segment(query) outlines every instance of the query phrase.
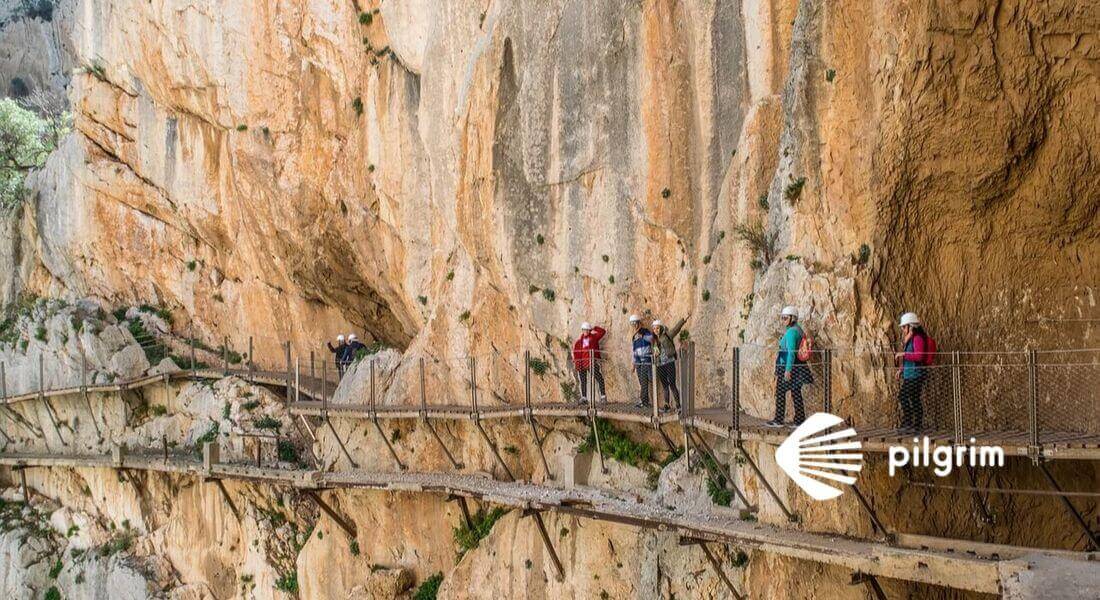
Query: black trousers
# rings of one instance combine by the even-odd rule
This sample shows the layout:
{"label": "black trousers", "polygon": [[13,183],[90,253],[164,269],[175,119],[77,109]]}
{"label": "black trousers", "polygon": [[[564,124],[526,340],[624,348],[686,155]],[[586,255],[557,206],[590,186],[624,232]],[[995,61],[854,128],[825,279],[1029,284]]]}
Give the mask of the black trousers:
{"label": "black trousers", "polygon": [[902,378],[898,398],[901,415],[901,427],[921,430],[923,422],[923,411],[922,396],[924,381],[923,375],[910,379]]}
{"label": "black trousers", "polygon": [[673,361],[663,365],[658,365],[657,370],[658,382],[665,395],[666,399],[674,397],[678,406],[680,402],[680,394],[676,382],[676,363]]}
{"label": "black trousers", "polygon": [[605,387],[605,383],[601,368],[598,361],[591,365],[590,369],[579,370],[578,375],[580,382],[580,397],[585,398],[588,394],[588,373],[591,372],[599,389],[600,396],[606,396]]}
{"label": "black trousers", "polygon": [[644,405],[650,404],[650,393],[652,385],[652,365],[648,364],[636,364],[635,368],[640,386],[640,393],[639,402]]}
{"label": "black trousers", "polygon": [[783,374],[778,374],[776,380],[775,405],[775,412],[774,421],[779,422],[785,421],[786,405],[786,395],[789,390],[794,410],[794,424],[801,424],[805,419],[805,412],[802,392],[803,380],[796,374],[792,374],[791,380],[787,380]]}

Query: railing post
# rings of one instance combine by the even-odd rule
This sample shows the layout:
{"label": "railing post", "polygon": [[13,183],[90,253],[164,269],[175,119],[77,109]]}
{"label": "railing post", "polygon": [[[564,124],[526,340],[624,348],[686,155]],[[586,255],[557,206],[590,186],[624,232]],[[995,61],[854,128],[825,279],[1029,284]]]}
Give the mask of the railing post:
{"label": "railing post", "polygon": [[286,403],[291,403],[292,385],[292,379],[291,348],[291,343],[288,339],[284,344],[285,348],[286,378]]}
{"label": "railing post", "polygon": [[423,355],[418,360],[419,388],[420,394],[421,416],[423,419],[427,419],[426,383],[425,366]]}
{"label": "railing post", "polygon": [[369,410],[371,418],[374,419],[376,415],[376,365],[377,359],[372,358],[369,364]]}
{"label": "railing post", "polygon": [[[223,336],[223,346],[222,350],[223,358],[223,366],[224,374],[227,375],[229,374],[229,355],[228,336]],[[290,365],[288,359],[288,377],[289,375],[289,369]]]}
{"label": "railing post", "polygon": [[740,393],[740,355],[741,351],[740,347],[734,347],[732,356],[731,381],[732,413],[731,425],[737,440],[740,440],[740,434],[741,430],[740,423],[741,404]]}
{"label": "railing post", "polygon": [[296,356],[294,361],[295,365],[295,369],[294,372],[295,376],[294,397],[294,402],[296,403],[300,402],[300,357]]}
{"label": "railing post", "polygon": [[651,361],[649,366],[651,379],[650,386],[651,403],[652,409],[652,417],[654,425],[659,424],[659,393],[657,363],[658,351],[656,346],[654,345],[651,352]]}
{"label": "railing post", "polygon": [[477,397],[476,376],[476,357],[472,356],[469,358],[470,376],[470,390],[471,404],[475,418],[475,419],[479,419],[479,410]]}
{"label": "railing post", "polygon": [[7,403],[8,393],[7,395],[6,378],[6,364],[0,361],[0,396],[5,404]]}
{"label": "railing post", "polygon": [[962,420],[961,397],[961,364],[959,351],[952,351],[952,391],[954,434],[956,446],[962,444]]}
{"label": "railing post", "polygon": [[1026,353],[1028,376],[1028,407],[1029,429],[1029,452],[1034,462],[1038,463],[1042,455],[1039,434],[1038,401],[1038,386],[1037,353],[1034,349],[1028,349]]}
{"label": "railing post", "polygon": [[38,367],[39,399],[42,400],[44,399],[45,386],[44,375],[44,355],[41,353],[39,353],[38,358]]}
{"label": "railing post", "polygon": [[321,408],[322,416],[326,416],[327,412],[327,361],[322,363],[321,392]]}
{"label": "railing post", "polygon": [[528,419],[530,419],[532,415],[531,379],[530,366],[530,350],[524,350],[524,395],[525,409]]}
{"label": "railing post", "polygon": [[80,350],[81,370],[81,376],[80,391],[87,399],[87,364],[85,351],[82,342],[79,345]]}
{"label": "railing post", "polygon": [[310,377],[312,380],[316,380],[316,373],[315,352],[312,348],[310,351]]}
{"label": "railing post", "polygon": [[193,330],[193,324],[189,324],[188,332],[190,357],[190,370],[193,378],[195,378],[197,369],[196,363],[195,340]]}
{"label": "railing post", "polygon": [[255,371],[253,355],[254,357],[254,351],[253,336],[250,335],[248,338],[248,379],[250,383],[254,383],[254,369]]}
{"label": "railing post", "polygon": [[833,413],[832,402],[833,397],[832,380],[832,364],[833,352],[830,348],[823,351],[823,380],[824,402],[824,412],[829,413]]}

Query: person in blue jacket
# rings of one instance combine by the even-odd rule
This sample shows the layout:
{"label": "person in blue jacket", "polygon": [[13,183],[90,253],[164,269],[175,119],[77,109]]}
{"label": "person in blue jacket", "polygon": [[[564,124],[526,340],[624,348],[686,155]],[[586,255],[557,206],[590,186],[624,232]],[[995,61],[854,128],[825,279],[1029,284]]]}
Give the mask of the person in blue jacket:
{"label": "person in blue jacket", "polygon": [[787,393],[789,390],[794,410],[794,425],[800,425],[805,419],[804,403],[801,390],[802,386],[811,383],[813,378],[809,368],[804,361],[800,361],[796,355],[804,334],[798,322],[798,311],[792,306],[787,306],[781,310],[781,319],[785,328],[784,333],[780,340],[775,365],[776,386],[774,418],[765,425],[776,427],[784,425]]}
{"label": "person in blue jacket", "polygon": [[656,338],[649,329],[643,326],[641,318],[636,314],[630,316],[629,321],[634,329],[632,340],[632,346],[633,364],[635,368],[640,386],[640,392],[639,401],[634,405],[639,408],[648,406],[650,402],[650,389],[652,384],[653,347]]}

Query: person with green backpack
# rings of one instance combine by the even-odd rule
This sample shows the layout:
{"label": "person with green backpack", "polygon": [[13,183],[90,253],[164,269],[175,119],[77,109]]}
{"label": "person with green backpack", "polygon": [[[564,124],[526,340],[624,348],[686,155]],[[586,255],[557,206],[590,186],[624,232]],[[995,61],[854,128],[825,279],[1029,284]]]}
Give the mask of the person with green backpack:
{"label": "person with green backpack", "polygon": [[805,413],[802,387],[813,382],[813,376],[806,362],[812,352],[809,338],[798,323],[798,313],[794,306],[785,306],[781,312],[781,319],[785,329],[779,343],[775,366],[776,387],[775,396],[775,417],[764,425],[771,427],[778,427],[784,424],[786,408],[786,395],[790,392],[794,413],[794,426],[800,425],[805,419]]}

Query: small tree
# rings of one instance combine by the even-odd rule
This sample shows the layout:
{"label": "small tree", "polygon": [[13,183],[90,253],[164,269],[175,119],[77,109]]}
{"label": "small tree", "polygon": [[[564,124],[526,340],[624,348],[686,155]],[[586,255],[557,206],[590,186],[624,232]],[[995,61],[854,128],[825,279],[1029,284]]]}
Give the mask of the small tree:
{"label": "small tree", "polygon": [[7,208],[18,204],[24,193],[23,183],[28,172],[43,165],[48,154],[53,148],[50,144],[51,139],[46,121],[9,98],[0,100],[0,208]]}

